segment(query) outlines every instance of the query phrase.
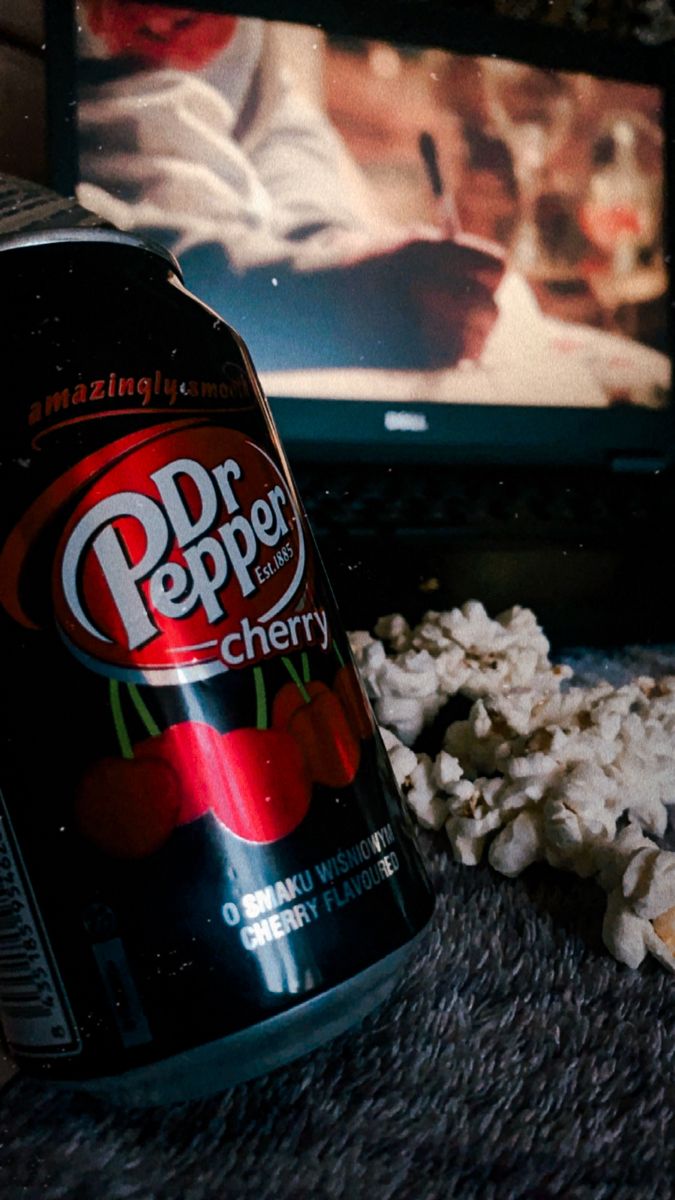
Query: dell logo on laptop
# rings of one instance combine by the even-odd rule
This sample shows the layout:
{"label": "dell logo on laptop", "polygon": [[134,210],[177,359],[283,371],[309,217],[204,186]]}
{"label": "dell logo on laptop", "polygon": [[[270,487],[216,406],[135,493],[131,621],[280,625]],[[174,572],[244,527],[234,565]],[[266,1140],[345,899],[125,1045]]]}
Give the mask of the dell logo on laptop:
{"label": "dell logo on laptop", "polygon": [[388,431],[421,433],[428,431],[429,427],[427,416],[423,413],[412,412],[405,410],[387,410],[384,415],[384,427]]}

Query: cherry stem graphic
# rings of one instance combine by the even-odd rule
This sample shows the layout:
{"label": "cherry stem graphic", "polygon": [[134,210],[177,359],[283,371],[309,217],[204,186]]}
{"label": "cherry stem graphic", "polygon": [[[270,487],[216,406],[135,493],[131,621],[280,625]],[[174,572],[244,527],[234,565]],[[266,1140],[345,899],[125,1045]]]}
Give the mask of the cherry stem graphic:
{"label": "cherry stem graphic", "polygon": [[282,662],[299,690],[303,700],[306,703],[310,703],[311,698],[303,682],[291,661],[286,657],[282,657]]}
{"label": "cherry stem graphic", "polygon": [[267,728],[268,719],[267,714],[267,700],[263,672],[259,665],[253,668],[256,699],[256,729],[263,730]]}
{"label": "cherry stem graphic", "polygon": [[140,694],[135,684],[129,684],[128,689],[131,699],[141,720],[150,736],[156,737],[161,735],[161,731]]}
{"label": "cherry stem graphic", "polygon": [[109,679],[109,696],[114,725],[120,747],[121,754],[124,759],[132,759],[134,754],[125,723],[121,703],[119,681],[115,679]]}
{"label": "cherry stem graphic", "polygon": [[308,656],[306,652],[301,653],[301,661],[302,679],[305,684],[309,683],[310,679],[310,673]]}
{"label": "cherry stem graphic", "polygon": [[333,644],[333,649],[336,655],[339,665],[341,668],[345,666],[345,661],[336,641],[334,639]]}

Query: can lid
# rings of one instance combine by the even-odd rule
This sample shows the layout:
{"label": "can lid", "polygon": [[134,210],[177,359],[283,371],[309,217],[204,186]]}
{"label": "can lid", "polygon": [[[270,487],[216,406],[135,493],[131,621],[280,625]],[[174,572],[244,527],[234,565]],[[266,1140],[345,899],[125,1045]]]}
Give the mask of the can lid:
{"label": "can lid", "polygon": [[181,272],[177,261],[168,249],[159,243],[119,229],[84,207],[71,197],[64,197],[38,184],[0,173],[0,251],[31,246],[58,243],[90,242],[121,244],[142,249],[164,259],[180,278]]}

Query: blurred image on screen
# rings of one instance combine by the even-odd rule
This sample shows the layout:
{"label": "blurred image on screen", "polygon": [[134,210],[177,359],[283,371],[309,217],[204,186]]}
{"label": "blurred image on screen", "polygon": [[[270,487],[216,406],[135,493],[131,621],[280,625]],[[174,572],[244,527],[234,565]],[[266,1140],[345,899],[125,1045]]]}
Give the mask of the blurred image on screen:
{"label": "blurred image on screen", "polygon": [[78,139],[81,201],[123,228],[136,230],[167,243],[181,261],[187,284],[243,333],[270,395],[337,399],[426,401],[542,406],[666,405],[671,383],[667,338],[668,278],[663,245],[664,170],[662,92],[652,87],[438,50],[327,36],[315,28],[122,0],[82,0],[78,7]]}

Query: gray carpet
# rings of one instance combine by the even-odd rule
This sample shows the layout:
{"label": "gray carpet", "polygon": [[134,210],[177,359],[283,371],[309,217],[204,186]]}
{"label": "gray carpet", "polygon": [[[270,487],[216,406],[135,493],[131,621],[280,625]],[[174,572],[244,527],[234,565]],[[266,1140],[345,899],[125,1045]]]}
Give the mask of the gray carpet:
{"label": "gray carpet", "polygon": [[[294,1065],[214,1099],[163,1110],[114,1111],[89,1098],[63,1096],[26,1079],[16,1079],[0,1097],[0,1196],[5,1200],[319,1200],[466,1197],[478,1200],[563,1197],[579,1200],[668,1200],[675,1195],[675,981],[652,961],[634,973],[610,959],[599,938],[604,899],[595,884],[537,866],[513,882],[497,876],[488,867],[464,868],[451,864],[444,837],[422,836],[422,844],[438,890],[437,912],[424,947],[395,996],[358,1029]],[[577,661],[586,680],[601,670],[619,683],[623,672],[616,660],[585,655]],[[626,660],[631,668],[674,669],[675,657],[635,654]]]}

